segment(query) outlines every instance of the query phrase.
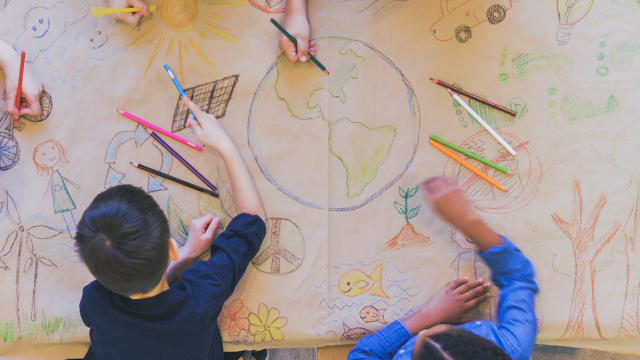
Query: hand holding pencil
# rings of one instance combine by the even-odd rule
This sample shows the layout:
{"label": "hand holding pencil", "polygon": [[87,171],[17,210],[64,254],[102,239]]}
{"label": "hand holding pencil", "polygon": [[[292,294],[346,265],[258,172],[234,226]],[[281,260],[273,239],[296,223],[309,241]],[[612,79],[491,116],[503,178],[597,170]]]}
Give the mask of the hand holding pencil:
{"label": "hand holding pencil", "polygon": [[118,9],[132,7],[139,9],[140,11],[133,13],[123,13],[115,14],[113,18],[121,20],[131,26],[137,26],[142,16],[150,16],[149,6],[145,1],[141,0],[109,0],[109,6],[112,8],[116,8]]}
{"label": "hand holding pencil", "polygon": [[285,30],[297,40],[297,44],[291,41],[284,33],[280,35],[278,45],[287,57],[289,61],[293,63],[298,61],[305,62],[309,60],[308,54],[315,55],[315,42],[309,42],[310,32],[310,28],[306,13],[306,0],[289,0],[287,3],[285,18],[283,23]]}
{"label": "hand holding pencil", "polygon": [[43,91],[43,86],[41,80],[33,71],[28,64],[24,64],[21,88],[21,97],[26,99],[28,106],[21,109],[16,108],[16,99],[19,82],[21,63],[21,56],[15,52],[13,48],[0,40],[0,67],[4,71],[6,95],[6,109],[15,119],[22,115],[41,115],[40,97]]}
{"label": "hand holding pencil", "polygon": [[[191,128],[195,131],[197,137],[204,145],[212,147],[218,150],[225,149],[230,146],[235,147],[228,135],[217,119],[212,115],[204,112],[186,96],[182,98],[184,103],[189,107],[193,114],[190,114],[187,122],[186,127]],[[197,121],[193,118],[194,113],[200,121]]]}

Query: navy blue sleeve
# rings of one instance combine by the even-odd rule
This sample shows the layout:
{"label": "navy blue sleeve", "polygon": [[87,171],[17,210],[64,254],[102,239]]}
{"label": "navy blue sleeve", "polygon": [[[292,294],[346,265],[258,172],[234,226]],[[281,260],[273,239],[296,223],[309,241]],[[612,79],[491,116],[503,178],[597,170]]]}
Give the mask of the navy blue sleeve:
{"label": "navy blue sleeve", "polygon": [[98,284],[96,280],[95,280],[83,288],[83,294],[79,305],[79,309],[82,321],[86,327],[91,328],[91,323],[89,317],[91,307],[92,308],[91,304],[97,295],[97,286]]}
{"label": "navy blue sleeve", "polygon": [[231,295],[244,273],[250,262],[259,250],[266,233],[266,226],[264,221],[258,216],[246,214],[239,214],[229,223],[225,231],[220,234],[213,242],[211,248],[211,258],[207,261],[200,261],[182,273],[180,282],[190,287],[193,296],[195,301],[206,301],[201,305],[211,306],[215,309],[221,308],[224,303]]}

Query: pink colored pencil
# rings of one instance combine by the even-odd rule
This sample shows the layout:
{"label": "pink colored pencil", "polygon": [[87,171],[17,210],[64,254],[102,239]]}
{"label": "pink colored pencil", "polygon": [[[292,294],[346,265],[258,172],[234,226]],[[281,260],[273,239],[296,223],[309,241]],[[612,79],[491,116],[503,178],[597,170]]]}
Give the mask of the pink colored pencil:
{"label": "pink colored pencil", "polygon": [[185,144],[199,151],[203,151],[203,147],[196,144],[178,136],[174,134],[155,125],[133,115],[125,111],[117,109],[117,111],[121,114],[143,125],[161,133],[175,140]]}

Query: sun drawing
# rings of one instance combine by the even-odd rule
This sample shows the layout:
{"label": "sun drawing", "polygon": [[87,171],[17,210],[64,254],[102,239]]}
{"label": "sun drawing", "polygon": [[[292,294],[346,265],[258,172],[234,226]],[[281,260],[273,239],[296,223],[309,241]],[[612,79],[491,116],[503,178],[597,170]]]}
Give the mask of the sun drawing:
{"label": "sun drawing", "polygon": [[184,79],[183,72],[183,57],[193,50],[211,73],[213,66],[196,41],[209,40],[212,34],[226,41],[237,43],[239,38],[231,34],[231,30],[213,22],[222,18],[221,14],[209,11],[212,7],[245,5],[249,3],[245,0],[211,0],[207,1],[187,0],[162,0],[156,13],[147,21],[143,21],[141,34],[136,37],[123,48],[130,48],[149,37],[148,43],[157,42],[155,47],[144,66],[146,75],[149,69],[165,44],[168,44],[164,57],[168,58],[174,49],[178,52],[180,67],[179,72],[180,80]]}

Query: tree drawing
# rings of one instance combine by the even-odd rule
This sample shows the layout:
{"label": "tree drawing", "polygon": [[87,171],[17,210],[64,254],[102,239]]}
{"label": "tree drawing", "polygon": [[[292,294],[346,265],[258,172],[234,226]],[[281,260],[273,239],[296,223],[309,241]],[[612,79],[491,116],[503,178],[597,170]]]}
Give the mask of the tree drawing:
{"label": "tree drawing", "polygon": [[413,224],[410,223],[410,219],[414,218],[418,215],[421,205],[414,208],[410,208],[408,202],[409,198],[414,197],[418,191],[418,185],[414,188],[407,188],[406,190],[399,187],[399,191],[400,197],[405,201],[402,203],[394,202],[395,207],[397,212],[405,218],[406,223],[395,237],[388,241],[384,247],[380,249],[379,253],[391,250],[396,250],[404,248],[416,247],[421,248],[434,244],[434,242],[429,238],[415,231]]}
{"label": "tree drawing", "polygon": [[[45,225],[36,225],[27,228],[22,224],[17,206],[13,198],[6,192],[6,217],[18,227],[8,235],[0,251],[0,255],[4,258],[11,254],[16,254],[16,265],[15,269],[16,279],[16,322],[17,334],[21,334],[22,326],[20,312],[20,279],[21,269],[24,274],[34,266],[34,279],[32,305],[30,317],[32,321],[37,321],[35,303],[37,286],[38,264],[42,264],[46,266],[56,266],[51,260],[36,253],[34,246],[33,239],[50,239],[61,234],[63,232]],[[23,268],[22,258],[23,244],[26,242],[31,255],[25,262]],[[0,263],[0,269],[9,270],[8,264],[4,259]]]}
{"label": "tree drawing", "polygon": [[583,203],[580,182],[575,176],[573,182],[573,197],[571,218],[570,222],[565,221],[556,213],[551,215],[555,225],[570,239],[575,259],[575,267],[574,288],[569,320],[566,328],[559,340],[571,339],[576,340],[603,338],[598,319],[594,289],[595,274],[596,270],[595,260],[603,249],[613,238],[620,229],[621,224],[617,221],[603,234],[595,241],[595,228],[602,210],[607,203],[607,197],[602,193],[586,221],[583,224]]}
{"label": "tree drawing", "polygon": [[619,334],[619,336],[636,339],[640,337],[640,315],[638,306],[640,287],[640,246],[637,247],[637,238],[640,222],[640,209],[638,209],[639,200],[636,200],[633,230],[631,235],[625,234],[625,242],[626,280],[627,284]]}

